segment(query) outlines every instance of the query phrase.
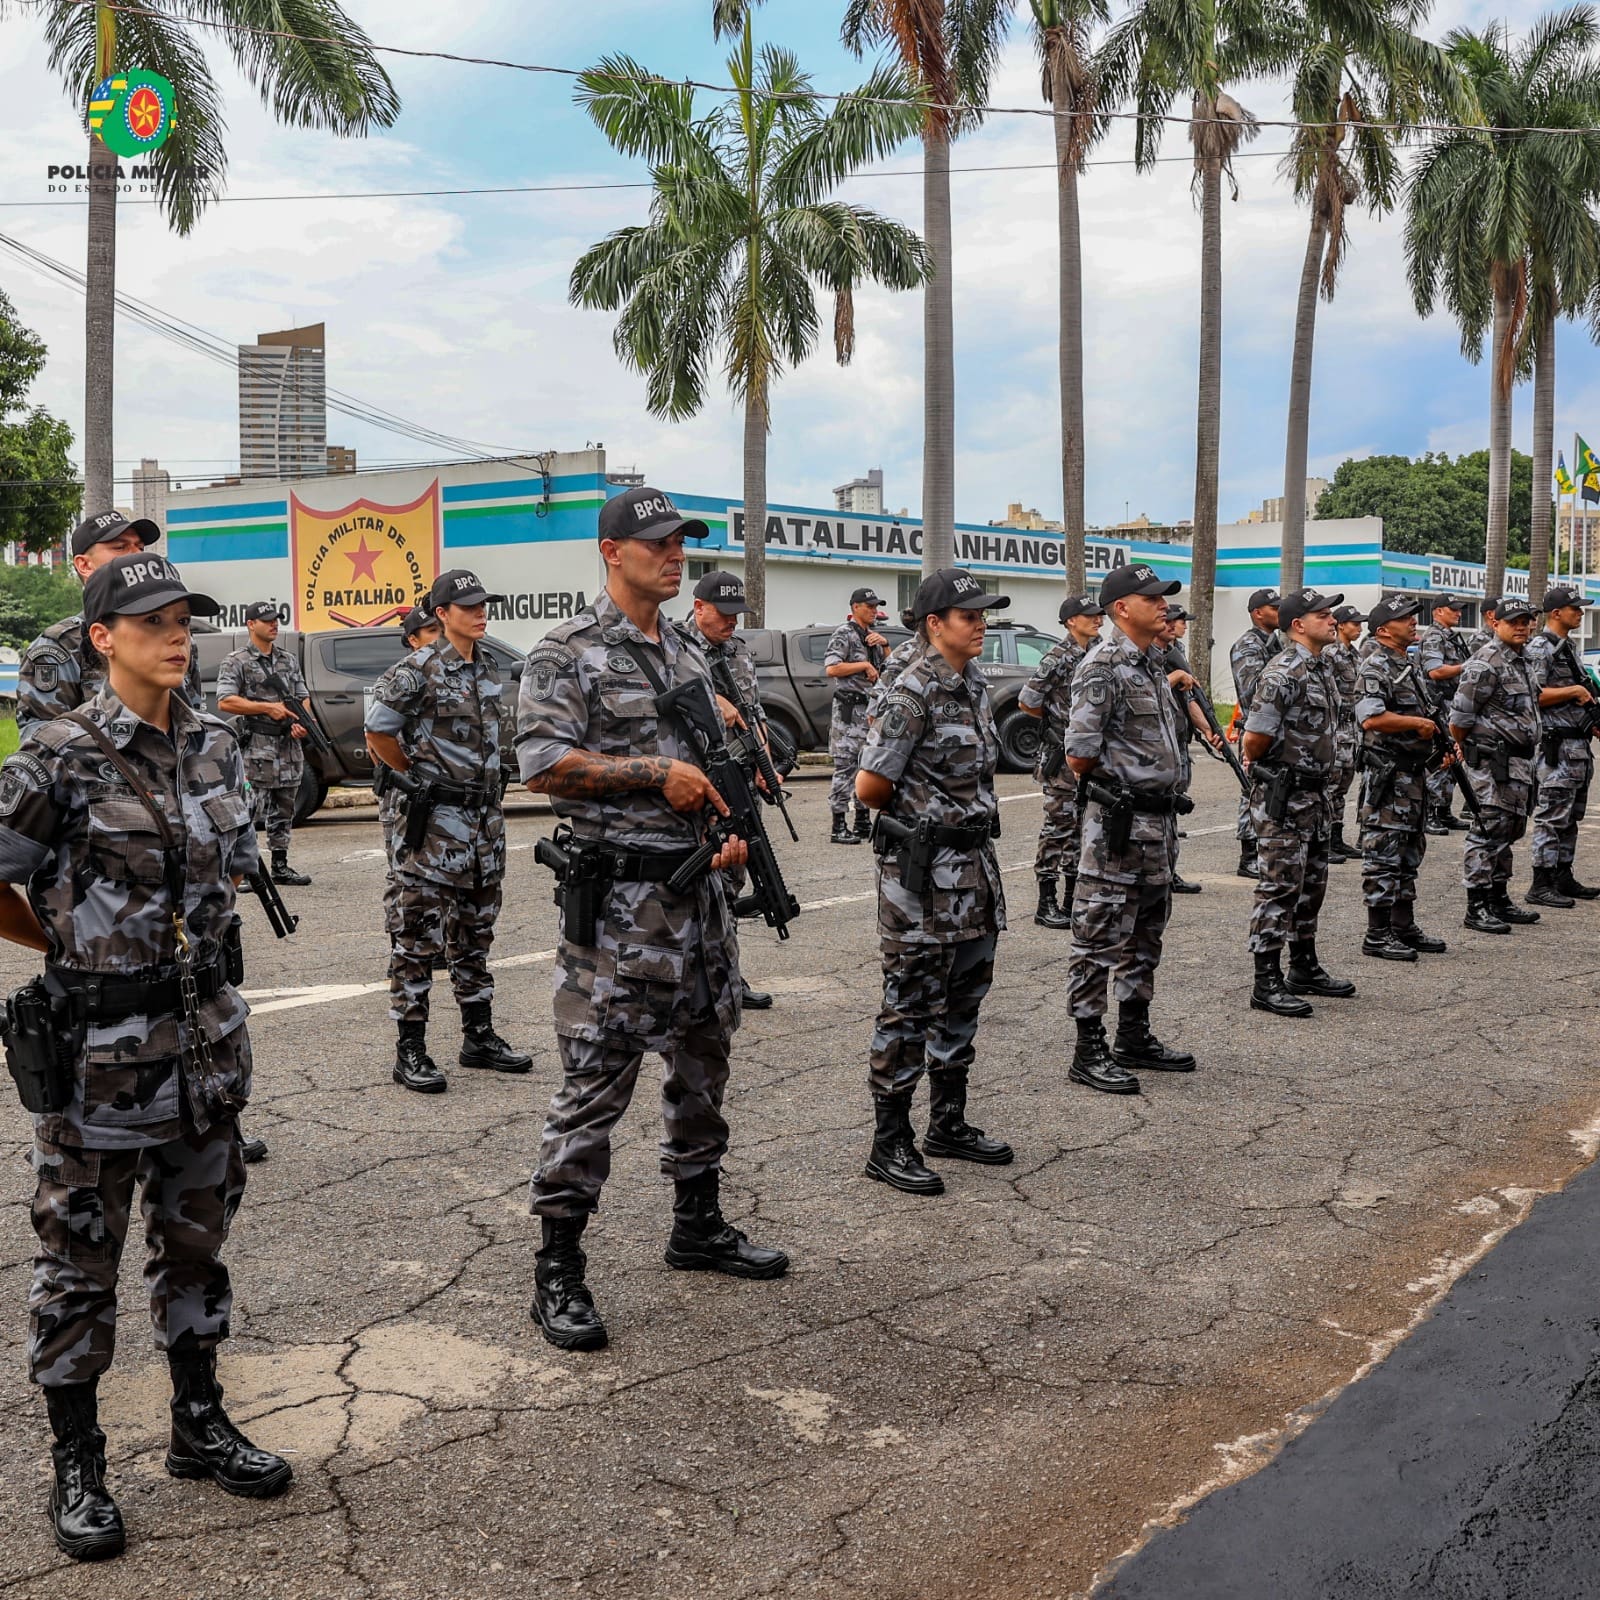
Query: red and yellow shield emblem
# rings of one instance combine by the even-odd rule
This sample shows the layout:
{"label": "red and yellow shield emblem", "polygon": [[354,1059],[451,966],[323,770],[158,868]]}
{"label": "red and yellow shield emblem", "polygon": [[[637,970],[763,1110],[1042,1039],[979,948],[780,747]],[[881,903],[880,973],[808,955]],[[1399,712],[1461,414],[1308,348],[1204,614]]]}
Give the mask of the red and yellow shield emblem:
{"label": "red and yellow shield emblem", "polygon": [[441,532],[439,483],[436,479],[419,498],[403,506],[385,506],[364,498],[332,511],[308,506],[295,494],[290,495],[291,553],[295,583],[295,627],[308,632],[385,624],[403,616],[426,595],[439,573]]}

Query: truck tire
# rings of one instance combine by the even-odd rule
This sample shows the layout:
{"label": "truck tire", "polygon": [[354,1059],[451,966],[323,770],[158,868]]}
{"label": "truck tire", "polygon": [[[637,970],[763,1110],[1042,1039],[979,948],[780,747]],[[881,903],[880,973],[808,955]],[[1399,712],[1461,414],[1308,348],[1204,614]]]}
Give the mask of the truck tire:
{"label": "truck tire", "polygon": [[767,712],[770,740],[774,765],[782,776],[787,776],[794,768],[801,742],[790,718],[783,711]]}
{"label": "truck tire", "polygon": [[1032,772],[1037,759],[1041,742],[1042,720],[1033,717],[1014,704],[1009,711],[1001,714],[998,731],[1001,766],[1007,770],[1017,772]]}
{"label": "truck tire", "polygon": [[328,787],[308,762],[303,772],[296,804],[294,820],[297,826],[319,811],[327,799]]}

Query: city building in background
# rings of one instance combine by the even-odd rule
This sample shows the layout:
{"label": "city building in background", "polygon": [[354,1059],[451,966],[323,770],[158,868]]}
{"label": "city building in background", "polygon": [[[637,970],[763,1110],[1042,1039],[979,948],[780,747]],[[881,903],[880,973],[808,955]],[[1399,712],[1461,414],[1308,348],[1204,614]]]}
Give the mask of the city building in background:
{"label": "city building in background", "polygon": [[161,468],[158,461],[152,458],[142,458],[139,466],[132,475],[132,511],[135,518],[148,518],[165,532],[169,496],[172,486],[170,474]]}
{"label": "city building in background", "polygon": [[1024,509],[1020,502],[1010,502],[1004,519],[993,519],[988,526],[1030,531],[1060,532],[1064,530],[1061,521],[1046,520],[1037,508]]}
{"label": "city building in background", "polygon": [[325,326],[320,324],[261,334],[255,344],[239,346],[240,477],[244,479],[293,479],[325,476],[329,470],[326,415]]}
{"label": "city building in background", "polygon": [[353,473],[357,472],[357,451],[353,448],[336,445],[328,445],[326,453],[326,471],[330,474]]}
{"label": "city building in background", "polygon": [[[1249,513],[1245,519],[1248,524],[1281,523],[1284,519],[1284,498],[1282,495],[1265,499],[1260,508]],[[1322,495],[1331,486],[1327,478],[1313,477],[1306,480],[1306,520],[1315,519],[1317,505]]]}
{"label": "city building in background", "polygon": [[862,478],[857,478],[833,489],[835,509],[840,511],[880,515],[884,509],[884,481],[882,468],[873,468]]}

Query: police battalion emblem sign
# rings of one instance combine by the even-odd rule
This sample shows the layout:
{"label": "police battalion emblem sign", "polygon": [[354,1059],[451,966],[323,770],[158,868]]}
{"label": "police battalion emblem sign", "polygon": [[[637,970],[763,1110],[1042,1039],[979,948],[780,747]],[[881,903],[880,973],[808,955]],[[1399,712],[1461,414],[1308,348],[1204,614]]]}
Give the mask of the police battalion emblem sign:
{"label": "police battalion emblem sign", "polygon": [[306,632],[386,624],[402,617],[427,594],[439,572],[441,529],[439,484],[437,478],[421,496],[404,506],[385,506],[364,498],[332,511],[309,506],[291,493],[291,555],[295,585],[295,627]]}

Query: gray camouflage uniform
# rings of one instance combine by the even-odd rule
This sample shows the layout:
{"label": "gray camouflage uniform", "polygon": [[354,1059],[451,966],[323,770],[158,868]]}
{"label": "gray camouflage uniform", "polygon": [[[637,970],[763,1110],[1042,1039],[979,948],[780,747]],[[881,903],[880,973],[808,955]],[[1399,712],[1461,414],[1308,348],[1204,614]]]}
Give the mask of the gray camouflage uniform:
{"label": "gray camouflage uniform", "polygon": [[[1459,687],[1461,676],[1440,682],[1431,681],[1428,674],[1442,667],[1463,664],[1473,655],[1459,631],[1430,623],[1418,630],[1416,641],[1416,658],[1421,675],[1430,682],[1435,698],[1447,706]],[[1441,810],[1450,808],[1454,789],[1454,780],[1448,768],[1441,767],[1427,775],[1427,787],[1430,803]]]}
{"label": "gray camouflage uniform", "polygon": [[867,717],[869,723],[878,716],[891,688],[908,665],[919,657],[926,647],[919,634],[914,634],[900,642],[889,654],[880,670],[878,680],[872,687],[868,698]]}
{"label": "gray camouflage uniform", "polygon": [[365,721],[366,731],[394,736],[406,754],[414,777],[476,790],[466,801],[439,802],[432,812],[419,850],[408,850],[398,821],[393,855],[396,892],[387,907],[390,943],[391,1018],[398,1022],[427,1022],[435,958],[446,953],[455,1000],[462,1007],[493,1002],[494,986],[488,963],[501,902],[505,862],[500,749],[502,686],[494,659],[480,645],[470,662],[443,636],[395,665],[375,687]]}
{"label": "gray camouflage uniform", "polygon": [[[1589,735],[1583,730],[1585,707],[1568,703],[1540,709],[1543,726],[1532,837],[1532,865],[1540,869],[1570,868],[1575,858],[1578,828],[1586,814],[1589,787],[1593,776],[1593,757]],[[1570,640],[1563,641],[1547,628],[1532,636],[1523,655],[1537,690],[1587,684]]]}
{"label": "gray camouflage uniform", "polygon": [[[266,831],[271,851],[288,851],[293,824],[305,762],[303,742],[289,731],[295,724],[262,715],[240,715],[236,722],[254,803],[256,826]],[[216,689],[218,701],[234,695],[257,703],[280,701],[286,696],[305,701],[308,691],[297,659],[277,643],[267,655],[250,643],[226,657],[219,668]]]}
{"label": "gray camouflage uniform", "polygon": [[[1245,732],[1270,736],[1273,742],[1266,755],[1252,763],[1251,817],[1261,868],[1250,919],[1249,948],[1252,954],[1281,950],[1285,945],[1313,940],[1327,887],[1330,825],[1328,795],[1336,753],[1339,689],[1333,666],[1298,641],[1272,660],[1257,682]],[[1281,822],[1268,815],[1264,784],[1270,769],[1287,767],[1295,773],[1297,785]]]}
{"label": "gray camouflage uniform", "polygon": [[[1513,845],[1526,833],[1541,729],[1537,685],[1521,650],[1498,639],[1466,664],[1449,711],[1449,721],[1464,734],[1465,771],[1482,814],[1471,821],[1463,856],[1463,883],[1470,890],[1508,883],[1513,871]],[[1508,747],[1507,778],[1500,780],[1490,771],[1483,745],[1487,742]]]}
{"label": "gray camouflage uniform", "polygon": [[[213,1347],[228,1334],[232,1292],[221,1252],[246,1183],[236,1120],[251,1091],[251,1056],[244,1000],[226,984],[198,1009],[210,1064],[197,1059],[190,1028],[179,1014],[149,1013],[89,1022],[77,1040],[74,1095],[64,1111],[34,1116],[32,1220],[38,1239],[30,1298],[29,1362],[32,1380],[47,1387],[90,1382],[110,1365],[114,1345],[117,1273],[138,1182],[149,1258],[145,1271],[157,1347]],[[0,772],[0,880],[22,886],[49,940],[48,970],[170,976],[176,952],[160,838],[150,814],[85,732],[68,721],[37,725]],[[231,728],[172,697],[172,737],[135,718],[106,686],[82,710],[106,732],[185,840],[183,911],[197,971],[212,968],[235,917],[233,877],[258,865],[240,752]]]}
{"label": "gray camouflage uniform", "polygon": [[[81,613],[54,623],[32,642],[23,656],[19,670],[17,721],[19,737],[25,737],[34,727],[57,718],[95,698],[105,681],[106,662],[86,639]],[[204,711],[205,703],[197,652],[191,647],[189,665],[179,694],[192,710]]]}
{"label": "gray camouflage uniform", "polygon": [[[1150,1000],[1171,905],[1171,872],[1176,850],[1177,816],[1140,811],[1134,814],[1127,850],[1117,853],[1108,839],[1101,806],[1085,805],[1073,912],[1069,1010],[1074,1020],[1104,1016],[1111,979],[1119,1002]],[[1183,773],[1183,737],[1162,662],[1152,650],[1141,650],[1115,625],[1075,671],[1065,751],[1069,757],[1099,760],[1098,772],[1148,796],[1170,798],[1178,793]]]}
{"label": "gray camouflage uniform", "polygon": [[1418,668],[1404,652],[1394,651],[1373,639],[1373,647],[1358,663],[1358,696],[1354,713],[1361,740],[1359,760],[1363,773],[1358,812],[1363,869],[1363,901],[1368,908],[1410,906],[1415,903],[1417,878],[1426,849],[1424,826],[1427,796],[1425,767],[1431,742],[1412,735],[1363,730],[1364,721],[1388,713],[1411,717],[1428,716],[1427,703],[1417,681]]}
{"label": "gray camouflage uniform", "polygon": [[1342,828],[1349,792],[1354,780],[1361,731],[1355,717],[1355,708],[1360,695],[1359,662],[1355,646],[1335,643],[1325,648],[1323,658],[1333,672],[1338,692],[1338,716],[1335,733],[1335,763],[1329,786],[1330,823],[1336,828]]}
{"label": "gray camouflage uniform", "polygon": [[1070,717],[1073,674],[1086,655],[1084,649],[1069,634],[1050,648],[1019,695],[1019,704],[1027,710],[1041,712],[1039,759],[1033,777],[1044,789],[1043,814],[1036,853],[1035,874],[1041,880],[1052,881],[1064,871],[1069,881],[1076,875],[1083,817],[1078,803],[1077,780],[1063,759],[1054,776],[1044,776],[1044,761],[1062,744]]}
{"label": "gray camouflage uniform", "polygon": [[1486,626],[1480,626],[1469,637],[1465,647],[1467,660],[1475,655],[1486,645],[1495,641],[1499,636]]}
{"label": "gray camouflage uniform", "polygon": [[929,870],[927,889],[914,896],[903,885],[899,853],[878,853],[878,918],[884,998],[871,1043],[869,1086],[876,1099],[911,1093],[924,1072],[965,1080],[972,1061],[980,1006],[992,983],[997,934],[1006,927],[1002,880],[989,831],[999,814],[993,783],[1000,748],[985,677],[974,662],[958,673],[938,650],[927,649],[903,670],[867,735],[859,766],[895,784],[886,815],[910,826],[925,819],[941,827],[973,826],[984,835],[973,849],[940,845]]}
{"label": "gray camouflage uniform", "polygon": [[[829,752],[834,764],[834,775],[830,789],[830,810],[836,814],[845,812],[855,798],[855,777],[867,729],[867,703],[873,686],[864,673],[833,680]],[[824,667],[866,660],[881,670],[887,656],[883,648],[866,644],[866,632],[851,618],[834,630],[827,645]]]}
{"label": "gray camouflage uniform", "polygon": [[[552,1218],[585,1216],[595,1209],[610,1167],[611,1131],[631,1100],[644,1051],[663,1056],[661,1171],[675,1181],[719,1169],[729,1133],[721,1109],[729,1071],[729,1045],[741,1012],[737,938],[720,873],[707,872],[680,895],[662,879],[614,881],[595,946],[561,937],[556,961],[554,1023],[564,1076],[551,1105],[530,1190],[531,1211]],[[603,590],[588,607],[550,632],[532,651],[523,674],[518,709],[517,749],[524,782],[549,771],[573,749],[615,757],[662,757],[697,764],[695,750],[673,720],[657,714],[655,689],[636,661],[646,657],[668,687],[697,681],[711,687],[705,662],[662,619],[659,644],[649,642]],[[581,838],[633,853],[680,855],[697,847],[699,820],[673,811],[660,789],[641,788],[590,798],[552,797],[553,808]]]}
{"label": "gray camouflage uniform", "polygon": [[[1246,720],[1253,704],[1256,685],[1267,664],[1284,649],[1284,638],[1277,630],[1263,630],[1252,623],[1251,627],[1235,641],[1230,651],[1230,666],[1235,688],[1235,697],[1241,721]],[[1241,841],[1253,838],[1249,796],[1241,796],[1236,826],[1236,837]]]}

